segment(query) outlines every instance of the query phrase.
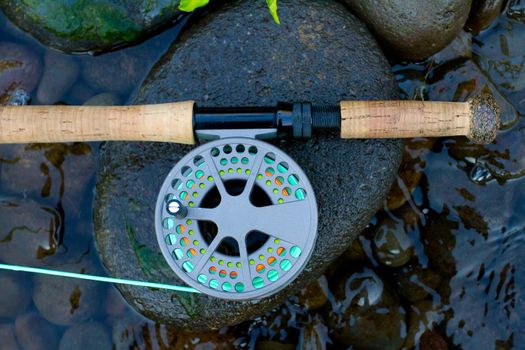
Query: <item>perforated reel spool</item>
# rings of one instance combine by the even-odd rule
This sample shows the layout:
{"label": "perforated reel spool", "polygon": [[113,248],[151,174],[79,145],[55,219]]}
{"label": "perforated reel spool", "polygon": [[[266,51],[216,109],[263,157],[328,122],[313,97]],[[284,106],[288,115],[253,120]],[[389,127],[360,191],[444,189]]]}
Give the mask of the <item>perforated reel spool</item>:
{"label": "perforated reel spool", "polygon": [[317,233],[317,208],[314,192],[305,174],[295,162],[281,150],[264,142],[248,138],[227,138],[205,144],[195,149],[180,160],[169,173],[160,191],[156,208],[156,233],[162,253],[172,269],[187,284],[208,295],[231,300],[242,300],[266,297],[275,293],[287,286],[304,268],[313,251]]}

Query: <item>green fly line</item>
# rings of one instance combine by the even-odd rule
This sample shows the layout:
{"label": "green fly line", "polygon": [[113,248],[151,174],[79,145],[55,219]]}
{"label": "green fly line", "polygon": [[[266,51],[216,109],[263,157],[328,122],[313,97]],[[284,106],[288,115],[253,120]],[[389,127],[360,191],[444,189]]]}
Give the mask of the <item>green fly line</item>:
{"label": "green fly line", "polygon": [[67,272],[65,271],[51,270],[47,269],[13,265],[5,264],[0,264],[0,269],[21,272],[35,273],[35,274],[56,276],[70,278],[93,281],[129,285],[143,287],[176,291],[194,293],[201,293],[195,289],[190,287],[180,286],[158,283],[140,281],[106,277],[83,274]]}

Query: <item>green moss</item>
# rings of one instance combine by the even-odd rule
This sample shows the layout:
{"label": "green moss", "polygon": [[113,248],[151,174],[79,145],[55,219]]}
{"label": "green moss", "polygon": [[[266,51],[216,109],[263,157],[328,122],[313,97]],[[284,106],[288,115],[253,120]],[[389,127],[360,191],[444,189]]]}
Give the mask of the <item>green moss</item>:
{"label": "green moss", "polygon": [[142,271],[148,279],[154,280],[160,274],[166,277],[172,276],[173,272],[163,257],[160,251],[152,249],[144,244],[140,244],[136,238],[133,230],[127,219],[125,222],[125,227],[127,235],[136,257],[138,263]]}
{"label": "green moss", "polygon": [[20,0],[21,10],[34,22],[58,37],[78,41],[89,41],[101,43],[130,42],[138,38],[143,30],[142,26],[134,22],[125,8],[112,2],[103,0]]}

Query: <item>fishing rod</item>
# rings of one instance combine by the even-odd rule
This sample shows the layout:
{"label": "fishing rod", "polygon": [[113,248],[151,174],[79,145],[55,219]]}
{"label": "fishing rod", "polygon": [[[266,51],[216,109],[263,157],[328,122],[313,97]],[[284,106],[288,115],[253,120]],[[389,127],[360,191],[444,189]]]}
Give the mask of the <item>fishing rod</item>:
{"label": "fishing rod", "polygon": [[291,157],[277,147],[261,140],[284,137],[306,139],[323,130],[338,131],[342,139],[363,138],[395,138],[465,136],[475,143],[490,143],[495,139],[500,123],[500,111],[492,95],[482,94],[466,102],[394,101],[342,101],[338,106],[318,106],[303,102],[265,107],[199,107],[192,101],[150,105],[116,106],[0,106],[0,143],[68,142],[81,141],[149,141],[200,144],[174,165],[160,188],[155,208],[155,230],[160,251],[176,276],[183,280],[189,287],[119,279],[0,264],[0,268],[59,276],[207,294],[211,296],[231,300],[247,300],[267,297],[285,288],[303,271],[315,247],[318,227],[318,210],[314,188],[301,168]]}

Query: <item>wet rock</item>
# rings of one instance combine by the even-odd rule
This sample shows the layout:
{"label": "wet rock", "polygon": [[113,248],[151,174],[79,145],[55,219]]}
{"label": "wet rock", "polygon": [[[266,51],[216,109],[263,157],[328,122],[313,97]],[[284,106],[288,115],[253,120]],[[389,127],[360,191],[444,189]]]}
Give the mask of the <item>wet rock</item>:
{"label": "wet rock", "polygon": [[94,96],[85,102],[84,105],[89,106],[109,106],[118,105],[120,101],[119,97],[112,93],[104,93]]}
{"label": "wet rock", "polygon": [[433,72],[433,79],[429,80],[429,86],[428,99],[439,101],[457,101],[462,102],[483,92],[490,92],[496,99],[501,110],[501,119],[502,127],[511,127],[517,120],[518,113],[515,107],[518,104],[511,104],[508,98],[500,93],[498,89],[473,61],[467,60],[457,65],[454,70],[450,70],[446,65],[436,68]]}
{"label": "wet rock", "polygon": [[68,100],[72,102],[73,104],[78,105],[82,105],[88,100],[95,95],[94,90],[90,87],[83,81],[79,81],[71,88],[68,96]]}
{"label": "wet rock", "polygon": [[405,311],[398,299],[373,270],[366,268],[360,272],[356,272],[339,279],[336,286],[333,290],[334,294],[334,300],[331,309],[326,316],[326,320],[335,338],[344,345],[362,349],[400,349],[406,338],[406,328]]}
{"label": "wet rock", "polygon": [[473,47],[474,51],[479,57],[477,62],[482,70],[490,77],[498,88],[503,93],[512,93],[525,89],[525,82],[522,81],[525,76],[525,69],[522,64],[525,60],[525,50],[519,38],[525,34],[525,26],[521,23],[502,18],[493,29],[484,36],[483,44],[477,43]]}
{"label": "wet rock", "polygon": [[0,42],[0,51],[2,55],[0,58],[0,105],[5,104],[10,100],[11,96],[15,91],[20,89],[30,93],[35,87],[40,79],[41,71],[41,66],[38,57],[29,49],[23,45],[7,42]]}
{"label": "wet rock", "polygon": [[399,293],[407,300],[413,303],[424,299],[432,294],[437,296],[437,289],[441,281],[441,277],[429,268],[424,268],[417,264],[410,264],[395,272],[394,274]]}
{"label": "wet rock", "polygon": [[[289,306],[285,304],[276,308],[260,317],[258,317],[251,321],[249,327],[259,333],[259,337],[257,339],[257,343],[263,345],[268,346],[268,349],[271,349],[270,345],[277,341],[283,345],[283,349],[289,347],[290,343],[294,344],[294,341],[290,339],[289,334],[294,331],[291,328],[295,326],[294,322],[298,317],[299,308],[291,308],[286,306]],[[267,342],[269,344],[263,344]]]}
{"label": "wet rock", "polygon": [[2,348],[8,350],[16,350],[20,349],[15,336],[15,328],[12,324],[0,323],[0,337],[2,344]]}
{"label": "wet rock", "polygon": [[[396,90],[387,62],[365,27],[341,5],[333,1],[318,1],[292,0],[280,4],[281,26],[269,25],[266,3],[257,1],[233,1],[197,23],[182,35],[179,41],[154,68],[136,96],[133,103],[157,103],[180,100],[193,99],[201,106],[254,105],[272,105],[280,101],[308,100],[320,104],[337,104],[341,98],[362,99],[395,98]],[[400,142],[387,140],[345,141],[334,135],[321,135],[308,141],[283,141],[278,145],[303,167],[315,188],[320,211],[319,238],[313,255],[304,273],[288,288],[270,298],[245,302],[229,302],[202,295],[177,294],[123,286],[119,288],[129,303],[151,319],[195,329],[215,328],[253,318],[271,309],[286,298],[317,279],[325,268],[344,251],[370,219],[384,197],[400,159]],[[131,276],[135,278],[176,284],[183,283],[170,272],[159,250],[155,236],[151,234],[158,188],[171,168],[191,147],[167,144],[125,143],[108,143],[103,151],[95,213],[96,244],[103,261],[113,277]]]}
{"label": "wet rock", "polygon": [[367,240],[365,239],[367,238],[360,236],[354,240],[350,246],[345,252],[343,256],[347,259],[350,260],[366,260],[367,256],[367,255],[363,247],[363,240]]}
{"label": "wet rock", "polygon": [[112,341],[115,350],[128,350],[136,346],[139,342],[138,337],[144,332],[146,332],[146,327],[144,324],[144,320],[139,317],[137,313],[129,313],[123,317],[115,320],[112,324]]}
{"label": "wet rock", "polygon": [[399,208],[405,204],[410,198],[410,196],[416,188],[422,176],[425,163],[425,156],[436,140],[425,138],[419,138],[417,139],[410,139],[405,141],[403,156],[396,180],[392,185],[386,199],[386,206],[391,211]]}
{"label": "wet rock", "polygon": [[37,91],[37,98],[39,103],[44,104],[53,104],[60,101],[76,81],[79,73],[79,66],[74,57],[62,54],[48,49],[44,57],[44,68],[42,78]]}
{"label": "wet rock", "polygon": [[82,75],[85,81],[96,91],[110,91],[124,95],[130,92],[131,89],[137,85],[145,73],[143,64],[133,55],[125,51],[119,51],[117,52],[89,58],[82,61]]}
{"label": "wet rock", "polygon": [[293,350],[297,349],[297,346],[292,344],[284,344],[280,342],[274,341],[259,341],[255,346],[255,350]]}
{"label": "wet rock", "polygon": [[117,317],[123,314],[126,310],[126,305],[121,294],[114,288],[108,288],[106,298],[104,304],[104,308],[107,314],[112,317]]}
{"label": "wet rock", "polygon": [[[101,305],[100,296],[100,285],[96,282],[66,278],[47,276],[34,276],[34,284],[33,301],[42,316],[52,323],[63,326],[68,326],[85,321],[98,312]],[[94,271],[90,264],[61,265],[55,269],[69,272],[97,274],[100,271]]]}
{"label": "wet rock", "polygon": [[435,331],[427,331],[423,333],[420,339],[420,349],[439,350],[448,350],[448,345],[444,338],[440,334]]}
{"label": "wet rock", "polygon": [[378,223],[375,235],[373,241],[373,247],[375,255],[379,262],[387,266],[394,267],[398,267],[407,263],[413,255],[413,244],[411,238],[408,236],[402,221],[397,221],[390,218],[385,218]]}
{"label": "wet rock", "polygon": [[110,337],[105,328],[102,324],[94,322],[86,323],[73,326],[66,331],[62,337],[59,344],[59,350],[108,350],[112,349],[112,343]]}
{"label": "wet rock", "polygon": [[22,89],[16,89],[14,92],[10,93],[7,99],[5,102],[6,105],[16,106],[20,106],[29,104],[31,98],[28,92]]}
{"label": "wet rock", "polygon": [[326,284],[326,278],[321,278],[321,279],[312,283],[306,288],[303,289],[299,294],[299,304],[306,308],[310,311],[316,310],[320,308],[327,302],[328,298],[326,294],[325,287],[322,286]]}
{"label": "wet rock", "polygon": [[472,58],[472,34],[468,32],[462,30],[454,39],[453,41],[442,50],[432,56],[432,60],[434,64],[439,65],[452,61],[462,59],[468,59]]}
{"label": "wet rock", "polygon": [[516,20],[520,21],[525,22],[525,1],[521,0],[510,0],[507,7],[506,12],[509,17]]}
{"label": "wet rock", "polygon": [[17,318],[15,324],[16,335],[19,343],[24,350],[39,350],[56,349],[58,346],[58,337],[56,328],[45,320],[41,318],[38,314],[33,312],[22,315]]}
{"label": "wet rock", "polygon": [[380,41],[384,42],[396,55],[408,60],[422,60],[439,51],[449,44],[462,28],[466,21],[470,10],[471,0],[441,0],[428,2],[414,1],[392,0],[379,3],[371,0],[344,0],[346,4],[361,17],[375,33]]}
{"label": "wet rock", "polygon": [[[408,349],[412,348],[418,343],[422,349],[423,343],[423,335],[428,332],[430,332],[442,321],[443,317],[439,304],[434,304],[432,301],[424,300],[410,306],[408,320],[408,335],[404,347]],[[440,335],[434,336],[432,340],[432,335],[428,334],[426,341],[429,342],[439,341],[434,338]]]}
{"label": "wet rock", "polygon": [[18,273],[2,271],[0,274],[0,282],[2,297],[0,300],[0,318],[14,318],[26,309],[31,300],[31,287],[27,280],[27,275],[23,275]]}
{"label": "wet rock", "polygon": [[450,278],[455,275],[457,271],[456,266],[456,262],[453,255],[453,250],[456,243],[455,236],[460,224],[455,220],[448,219],[446,215],[450,212],[446,207],[440,216],[433,213],[429,216],[426,226],[422,230],[421,239],[425,249],[425,253],[428,257],[430,266],[442,276]]}
{"label": "wet rock", "polygon": [[114,0],[88,1],[76,0],[72,1],[64,0],[31,1],[13,0],[8,0],[1,3],[0,7],[10,20],[25,31],[30,33],[45,45],[67,52],[88,52],[104,50],[118,46],[128,45],[135,42],[147,34],[179,17],[178,1],[168,1],[128,0],[122,1]]}
{"label": "wet rock", "polygon": [[31,200],[11,199],[3,199],[0,203],[0,221],[2,225],[0,229],[0,259],[9,264],[22,265],[37,267],[44,265],[46,260],[48,259],[56,252],[60,227],[62,223],[59,213],[52,208],[41,205]]}
{"label": "wet rock", "polygon": [[499,15],[506,0],[478,0],[472,2],[472,6],[468,21],[466,25],[475,35],[488,28],[492,23]]}
{"label": "wet rock", "polygon": [[87,186],[94,176],[95,158],[90,145],[82,143],[63,144],[48,144],[6,145],[1,147],[0,156],[2,163],[0,171],[2,190],[7,193],[18,196],[41,197],[54,204],[58,201],[62,201],[69,214],[78,215],[86,198],[85,193]]}
{"label": "wet rock", "polygon": [[215,332],[211,331],[194,333],[193,332],[175,331],[176,339],[173,346],[174,349],[179,349],[198,350],[205,349],[228,350],[232,348],[232,345],[235,339],[231,333],[223,332],[219,331]]}
{"label": "wet rock", "polygon": [[315,349],[326,350],[328,344],[332,344],[329,335],[329,330],[320,316],[316,315],[305,325],[302,329],[299,340],[298,349]]}

